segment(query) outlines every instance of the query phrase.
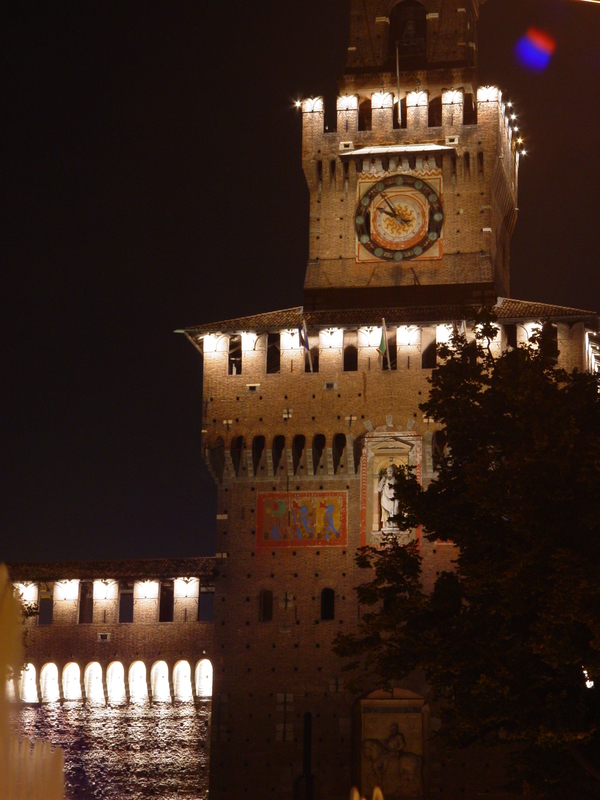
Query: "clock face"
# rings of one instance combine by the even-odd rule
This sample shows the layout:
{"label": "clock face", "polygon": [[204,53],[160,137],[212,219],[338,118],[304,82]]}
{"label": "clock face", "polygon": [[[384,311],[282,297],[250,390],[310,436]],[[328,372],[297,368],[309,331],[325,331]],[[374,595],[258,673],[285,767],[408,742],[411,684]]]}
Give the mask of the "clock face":
{"label": "clock face", "polygon": [[397,262],[418,257],[432,247],[439,238],[443,222],[443,210],[440,198],[434,188],[423,180],[411,175],[397,175],[384,178],[371,186],[361,197],[356,208],[355,221],[357,236],[361,245],[377,258]]}

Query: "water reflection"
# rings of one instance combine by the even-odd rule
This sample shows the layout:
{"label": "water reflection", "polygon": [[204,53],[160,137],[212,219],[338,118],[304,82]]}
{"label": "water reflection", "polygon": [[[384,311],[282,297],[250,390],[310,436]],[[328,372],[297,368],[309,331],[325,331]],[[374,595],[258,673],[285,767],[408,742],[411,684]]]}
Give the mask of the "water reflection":
{"label": "water reflection", "polygon": [[208,729],[210,718],[210,700],[197,703],[134,703],[117,707],[85,704],[78,702],[52,703],[39,706],[21,706],[21,735],[31,738],[41,738],[63,748],[65,757],[66,796],[69,800],[145,800],[149,798],[164,800],[205,800],[208,795]]}

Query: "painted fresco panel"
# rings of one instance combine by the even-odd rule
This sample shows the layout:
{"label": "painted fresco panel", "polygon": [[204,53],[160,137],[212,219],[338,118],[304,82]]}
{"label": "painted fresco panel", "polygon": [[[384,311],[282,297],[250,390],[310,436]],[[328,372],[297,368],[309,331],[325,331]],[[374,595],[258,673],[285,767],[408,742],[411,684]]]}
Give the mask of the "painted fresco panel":
{"label": "painted fresco panel", "polygon": [[324,492],[285,492],[257,493],[257,548],[297,547],[306,546],[347,546],[347,491],[326,491]]}

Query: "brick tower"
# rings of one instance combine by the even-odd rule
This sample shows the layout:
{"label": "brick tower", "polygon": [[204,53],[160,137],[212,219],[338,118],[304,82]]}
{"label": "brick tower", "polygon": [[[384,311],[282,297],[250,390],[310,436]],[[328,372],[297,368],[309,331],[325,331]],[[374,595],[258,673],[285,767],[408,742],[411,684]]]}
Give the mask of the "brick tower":
{"label": "brick tower", "polygon": [[[310,243],[303,306],[187,328],[186,334],[204,356],[204,454],[218,488],[216,597],[210,800],[277,797],[346,798],[352,782],[369,791],[372,767],[360,743],[402,735],[414,759],[401,788],[389,786],[386,796],[426,797],[441,790],[467,799],[494,786],[492,777],[483,778],[474,753],[445,769],[429,745],[430,722],[426,688],[417,678],[391,692],[356,698],[346,691],[340,663],[330,647],[337,632],[353,632],[362,612],[353,589],[361,580],[353,558],[360,544],[377,544],[385,530],[421,545],[426,586],[452,562],[453,546],[421,540],[420,532],[393,529],[394,473],[400,464],[412,464],[424,485],[434,477],[437,451],[435,428],[419,411],[436,358],[436,343],[447,338],[454,322],[469,318],[469,306],[496,303],[499,322],[498,350],[526,339],[536,320],[554,318],[563,366],[590,368],[585,329],[598,324],[592,314],[508,299],[509,241],[516,217],[518,150],[508,112],[497,87],[479,87],[476,79],[478,0],[352,0],[348,58],[337,101],[337,131],[325,131],[322,97],[303,100],[303,165],[310,193]],[[383,337],[387,355],[379,355]]]}

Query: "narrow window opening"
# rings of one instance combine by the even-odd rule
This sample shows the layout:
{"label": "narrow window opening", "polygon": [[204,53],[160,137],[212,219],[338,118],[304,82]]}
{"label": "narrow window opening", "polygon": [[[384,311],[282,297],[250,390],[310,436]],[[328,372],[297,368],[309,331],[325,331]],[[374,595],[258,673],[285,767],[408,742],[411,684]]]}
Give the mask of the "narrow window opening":
{"label": "narrow window opening", "polygon": [[293,441],[292,447],[293,465],[293,470],[294,474],[298,474],[298,468],[304,452],[305,446],[306,441],[305,436],[300,434],[295,437]]}
{"label": "narrow window opening", "polygon": [[517,349],[517,327],[514,323],[512,324],[506,324],[502,326],[504,334],[505,344],[506,348]]}
{"label": "narrow window opening", "polygon": [[123,580],[119,582],[119,623],[133,623],[134,605],[134,585],[133,581],[125,581]]}
{"label": "narrow window opening", "polygon": [[228,373],[231,375],[238,375],[242,373],[242,340],[240,335],[232,335],[229,339]]}
{"label": "narrow window opening", "polygon": [[481,150],[477,154],[478,176],[483,179],[484,176],[484,154]]}
{"label": "narrow window opening", "polygon": [[346,446],[346,438],[345,434],[339,433],[333,437],[333,462],[334,474],[337,474],[338,470],[342,465],[341,464],[342,459]]}
{"label": "narrow window opening", "polygon": [[214,587],[205,586],[201,586],[200,589],[198,605],[198,621],[203,622],[214,622],[214,600],[215,598]]}
{"label": "narrow window opening", "polygon": [[[285,437],[282,435],[278,435],[273,439],[272,451],[273,471],[276,476],[280,466],[281,458],[285,448]],[[283,468],[283,465],[280,467]]]}
{"label": "narrow window opening", "polygon": [[252,454],[253,472],[255,476],[259,474],[260,465],[266,442],[265,437],[261,435],[254,438],[252,446]]}
{"label": "narrow window opening", "polygon": [[335,591],[330,588],[324,588],[321,593],[321,620],[335,620]]}
{"label": "narrow window opening", "polygon": [[370,131],[372,128],[372,107],[370,98],[365,98],[359,105],[358,130],[361,131]]}
{"label": "narrow window opening", "polygon": [[330,160],[330,183],[335,186],[336,180],[336,161],[337,160],[334,159]]}
{"label": "narrow window opening", "polygon": [[477,125],[477,107],[472,93],[466,93],[464,97],[463,114],[463,125]]}
{"label": "narrow window opening", "polygon": [[387,350],[385,355],[382,359],[382,370],[397,370],[397,336],[395,330],[387,330]]}
{"label": "narrow window opening", "polygon": [[463,362],[472,365],[476,364],[477,360],[477,345],[475,341],[473,341],[468,343],[463,350],[462,359],[463,357]]}
{"label": "narrow window opening", "polygon": [[280,333],[272,333],[267,336],[267,343],[266,370],[267,374],[274,374],[280,372]]}
{"label": "narrow window opening", "polygon": [[223,437],[218,437],[213,446],[209,448],[208,452],[209,456],[209,462],[214,473],[219,481],[222,481],[223,477],[225,462],[225,447]]}
{"label": "narrow window opening", "polygon": [[428,109],[428,127],[440,127],[442,124],[442,100],[441,96],[430,98]]}
{"label": "narrow window opening", "polygon": [[467,151],[464,154],[464,172],[465,178],[470,178],[470,155]]}
{"label": "narrow window opening", "polygon": [[261,590],[259,596],[259,621],[263,622],[272,621],[273,613],[273,594],[271,590]]}
{"label": "narrow window opening", "polygon": [[321,460],[326,444],[326,437],[322,434],[318,434],[314,437],[312,446],[313,466],[313,471],[316,475],[321,461]]}
{"label": "narrow window opening", "polygon": [[323,167],[322,160],[318,160],[316,165],[317,169],[317,179],[319,191],[321,191],[322,187],[322,179]]}
{"label": "narrow window opening", "polygon": [[456,178],[457,166],[457,159],[456,155],[452,155],[451,158],[451,175],[454,180]]}
{"label": "narrow window opening", "polygon": [[343,162],[344,182],[344,190],[347,194],[349,187],[349,167],[350,165],[348,160]]}
{"label": "narrow window opening", "polygon": [[543,322],[540,345],[544,359],[549,363],[554,364],[557,362],[559,353],[558,348],[558,331],[557,326],[549,321]]}
{"label": "narrow window opening", "polygon": [[165,581],[161,581],[160,588],[159,615],[159,622],[173,622],[174,608],[174,584],[173,580],[167,580]]}
{"label": "narrow window opening", "polygon": [[421,365],[423,369],[430,369],[435,368],[437,362],[436,339],[436,332],[434,328],[423,328],[421,336]]}
{"label": "narrow window opening", "polygon": [[38,625],[50,625],[53,621],[53,584],[46,582],[40,582],[39,586],[38,607],[39,612],[38,621]]}
{"label": "narrow window opening", "polygon": [[238,476],[242,460],[242,455],[245,448],[245,441],[243,436],[237,436],[232,439],[230,451],[235,475]]}
{"label": "narrow window opening", "polygon": [[79,624],[89,624],[93,622],[93,581],[82,581],[80,584],[79,611]]}
{"label": "narrow window opening", "polygon": [[432,457],[434,470],[439,470],[442,458],[444,457],[446,450],[446,443],[447,439],[445,431],[439,430],[434,432],[432,439]]}
{"label": "narrow window opening", "polygon": [[358,371],[358,336],[357,331],[344,331],[343,338],[343,367],[344,371]]}

